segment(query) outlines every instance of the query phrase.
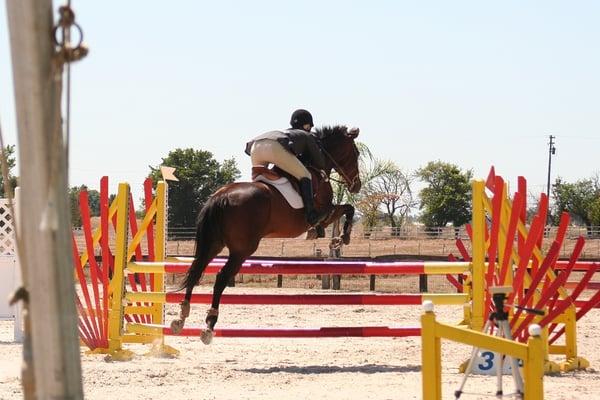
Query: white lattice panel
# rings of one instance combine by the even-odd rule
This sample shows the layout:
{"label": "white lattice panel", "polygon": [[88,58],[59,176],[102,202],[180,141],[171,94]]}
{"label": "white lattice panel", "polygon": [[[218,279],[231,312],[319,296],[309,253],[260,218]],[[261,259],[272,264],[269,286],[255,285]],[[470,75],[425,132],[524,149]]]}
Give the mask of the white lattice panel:
{"label": "white lattice panel", "polygon": [[0,319],[11,319],[15,318],[16,308],[8,304],[8,297],[14,290],[17,284],[17,272],[16,257],[12,256],[0,256],[0,293],[2,297],[0,300]]}
{"label": "white lattice panel", "polygon": [[0,199],[0,256],[15,256],[15,242],[13,224],[13,219],[8,206],[8,201],[5,199]]}

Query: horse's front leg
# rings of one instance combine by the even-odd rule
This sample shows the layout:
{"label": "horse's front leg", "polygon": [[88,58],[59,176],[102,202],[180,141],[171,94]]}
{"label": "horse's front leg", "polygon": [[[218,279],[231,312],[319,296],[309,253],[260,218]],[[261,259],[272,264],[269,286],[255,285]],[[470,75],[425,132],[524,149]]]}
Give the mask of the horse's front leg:
{"label": "horse's front leg", "polygon": [[[353,219],[355,210],[353,206],[349,204],[343,204],[334,206],[333,211],[329,214],[325,220],[321,222],[320,227],[324,230],[325,227],[337,221],[343,216],[345,216],[345,220],[343,228],[341,237],[344,244],[349,244],[352,227]],[[317,236],[319,237],[325,237],[324,236]]]}

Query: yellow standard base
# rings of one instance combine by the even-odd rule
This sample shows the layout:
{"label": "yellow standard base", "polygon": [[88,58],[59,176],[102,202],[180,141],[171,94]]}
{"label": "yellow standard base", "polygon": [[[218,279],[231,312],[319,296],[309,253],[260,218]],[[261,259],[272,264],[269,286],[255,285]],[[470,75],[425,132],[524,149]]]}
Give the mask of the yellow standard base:
{"label": "yellow standard base", "polygon": [[[544,365],[544,374],[551,374],[571,371],[579,369],[584,369],[589,367],[589,362],[585,359],[579,357],[559,364],[555,362],[547,360]],[[466,360],[460,364],[458,368],[460,373],[465,373],[469,360]]]}
{"label": "yellow standard base", "polygon": [[571,358],[564,362],[560,363],[560,370],[563,372],[586,369],[590,366],[590,364],[588,360],[582,357],[573,357],[575,358]]}
{"label": "yellow standard base", "polygon": [[545,360],[544,365],[544,373],[546,374],[550,374],[557,373],[561,372],[561,368],[559,364],[555,362],[549,360]]}
{"label": "yellow standard base", "polygon": [[459,368],[459,373],[465,373],[467,367],[469,362],[469,360],[466,360],[459,365],[458,370]]}
{"label": "yellow standard base", "polygon": [[132,351],[121,349],[112,351],[108,349],[97,348],[97,349],[84,352],[86,355],[105,354],[105,361],[129,361],[133,359],[134,355]]}
{"label": "yellow standard base", "polygon": [[152,345],[152,346],[149,352],[143,355],[150,357],[173,358],[180,356],[180,351],[170,346],[163,343],[156,343]]}

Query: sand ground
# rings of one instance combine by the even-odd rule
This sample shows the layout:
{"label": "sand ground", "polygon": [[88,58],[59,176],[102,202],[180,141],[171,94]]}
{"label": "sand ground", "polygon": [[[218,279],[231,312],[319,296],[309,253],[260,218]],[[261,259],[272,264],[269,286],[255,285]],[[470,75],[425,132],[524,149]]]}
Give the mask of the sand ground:
{"label": "sand ground", "polygon": [[[82,364],[85,396],[89,399],[167,399],[172,400],[197,399],[421,399],[420,338],[336,338],[314,339],[263,339],[217,338],[207,347],[197,338],[168,337],[167,342],[182,352],[178,358],[161,358],[145,356],[148,346],[128,345],[136,354],[134,360],[127,362],[107,362],[99,355],[87,355],[82,347]],[[420,306],[256,306],[222,305],[219,326],[300,327],[378,325],[419,326]],[[600,339],[595,321],[600,315],[600,310],[594,310],[579,323],[579,350],[591,363],[592,369],[545,377],[545,399],[600,399],[600,374],[596,370],[600,364]],[[12,322],[0,320],[0,400],[22,399],[19,374],[22,345],[12,343]],[[470,348],[449,342],[443,342],[443,382],[444,398],[450,398],[463,377],[458,372],[458,365],[469,356]],[[495,377],[474,376],[468,379],[466,391],[481,393],[473,396],[462,395],[466,399],[488,398],[495,390]],[[226,289],[228,293],[324,293],[319,289],[238,287]],[[457,323],[461,319],[458,307],[438,306],[436,310],[439,320]],[[203,318],[206,306],[200,305],[192,308],[191,325],[198,325]],[[174,305],[167,308],[167,322],[178,314]],[[512,379],[505,377],[505,391],[512,391]],[[200,286],[197,292],[208,292],[212,288]]]}

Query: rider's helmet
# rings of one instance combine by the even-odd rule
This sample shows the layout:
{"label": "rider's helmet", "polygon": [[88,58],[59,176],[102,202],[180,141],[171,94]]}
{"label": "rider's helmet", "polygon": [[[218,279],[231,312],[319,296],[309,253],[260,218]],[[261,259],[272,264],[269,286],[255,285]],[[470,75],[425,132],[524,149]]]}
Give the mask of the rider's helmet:
{"label": "rider's helmet", "polygon": [[303,109],[299,109],[294,111],[291,117],[290,124],[292,128],[297,129],[303,129],[304,125],[310,124],[311,129],[314,125],[312,116],[310,112]]}

